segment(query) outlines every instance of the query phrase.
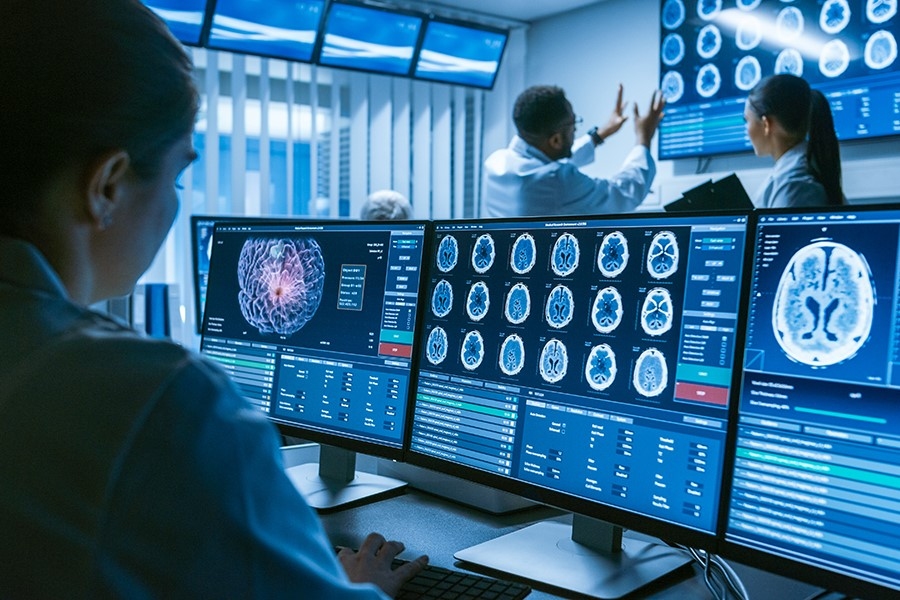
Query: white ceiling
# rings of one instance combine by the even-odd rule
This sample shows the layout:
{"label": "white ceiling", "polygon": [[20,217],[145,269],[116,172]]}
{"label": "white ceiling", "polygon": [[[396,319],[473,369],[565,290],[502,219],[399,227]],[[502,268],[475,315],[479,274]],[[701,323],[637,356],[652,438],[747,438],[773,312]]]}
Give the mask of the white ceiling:
{"label": "white ceiling", "polygon": [[558,14],[599,2],[604,0],[438,0],[433,2],[428,0],[413,0],[409,3],[433,7],[437,9],[445,9],[460,13],[466,13],[516,22],[532,22]]}

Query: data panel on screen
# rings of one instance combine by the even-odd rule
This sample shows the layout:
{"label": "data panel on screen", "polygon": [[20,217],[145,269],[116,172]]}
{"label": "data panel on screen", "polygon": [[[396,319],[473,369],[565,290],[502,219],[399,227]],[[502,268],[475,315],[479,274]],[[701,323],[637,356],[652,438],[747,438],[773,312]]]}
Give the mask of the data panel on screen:
{"label": "data panel on screen", "polygon": [[898,284],[900,269],[900,210],[895,207],[818,212],[771,212],[760,214],[747,326],[743,381],[740,388],[739,423],[726,539],[732,552],[753,564],[807,578],[816,584],[867,597],[886,597],[887,591],[900,592],[900,499],[900,314]]}
{"label": "data panel on screen", "polygon": [[354,3],[332,2],[325,18],[317,61],[320,65],[395,75],[408,76],[412,68],[413,57],[419,40],[425,16],[418,13],[389,10]]}
{"label": "data panel on screen", "polygon": [[201,46],[203,27],[207,4],[207,0],[145,0],[144,4],[164,20],[172,33],[178,40],[187,45]]}
{"label": "data panel on screen", "polygon": [[604,505],[624,520],[634,515],[713,536],[717,527],[729,398],[737,349],[738,319],[747,237],[747,215],[629,216],[570,222],[517,221],[437,222],[424,299],[429,304],[424,316],[410,459],[423,458],[434,467],[458,466],[466,477],[488,478],[501,489],[514,481],[528,495],[558,492],[553,501],[568,509],[567,498]]}
{"label": "data panel on screen", "polygon": [[374,446],[357,448],[399,458],[403,441],[425,225],[421,222],[375,224],[338,221],[316,223],[290,221],[262,223],[219,223],[215,229],[206,303],[206,314],[201,351],[224,366],[247,399],[278,424],[297,431],[291,434],[346,448],[355,441]]}
{"label": "data panel on screen", "polygon": [[896,0],[739,0],[725,3],[720,0],[661,0],[660,86],[667,100],[666,116],[659,129],[659,156],[663,159],[747,151],[752,149],[743,122],[744,102],[749,91],[765,76],[788,72],[803,77],[830,100],[838,139],[845,140],[890,136],[900,133],[900,121],[896,118],[900,88],[900,64],[897,60],[897,41],[900,31]]}
{"label": "data panel on screen", "polygon": [[217,0],[207,44],[211,48],[304,62],[311,61],[326,0]]}
{"label": "data panel on screen", "polygon": [[507,31],[476,27],[470,24],[432,19],[428,22],[416,63],[414,74],[416,78],[448,83],[492,89],[508,37]]}

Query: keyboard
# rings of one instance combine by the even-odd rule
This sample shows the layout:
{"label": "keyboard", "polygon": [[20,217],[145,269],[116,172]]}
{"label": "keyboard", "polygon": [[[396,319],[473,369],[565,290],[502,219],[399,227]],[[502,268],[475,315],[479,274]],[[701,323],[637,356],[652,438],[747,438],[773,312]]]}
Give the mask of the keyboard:
{"label": "keyboard", "polygon": [[[429,565],[402,586],[396,600],[433,599],[476,600],[519,600],[526,597],[531,591],[530,586],[522,583],[500,580],[485,576]],[[401,559],[394,559],[394,568],[406,562]]]}

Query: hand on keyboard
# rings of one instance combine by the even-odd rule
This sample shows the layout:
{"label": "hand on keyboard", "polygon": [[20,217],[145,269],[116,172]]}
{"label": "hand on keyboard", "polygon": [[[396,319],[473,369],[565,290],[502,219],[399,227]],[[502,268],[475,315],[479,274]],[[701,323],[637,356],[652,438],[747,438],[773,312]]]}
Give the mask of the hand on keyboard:
{"label": "hand on keyboard", "polygon": [[397,541],[387,541],[381,534],[371,533],[364,540],[357,551],[347,548],[341,548],[338,553],[338,558],[351,581],[359,583],[374,583],[390,596],[395,597],[403,584],[421,571],[428,564],[428,556],[423,556],[411,561],[404,561],[399,565],[393,565],[394,558],[404,550],[404,545]]}

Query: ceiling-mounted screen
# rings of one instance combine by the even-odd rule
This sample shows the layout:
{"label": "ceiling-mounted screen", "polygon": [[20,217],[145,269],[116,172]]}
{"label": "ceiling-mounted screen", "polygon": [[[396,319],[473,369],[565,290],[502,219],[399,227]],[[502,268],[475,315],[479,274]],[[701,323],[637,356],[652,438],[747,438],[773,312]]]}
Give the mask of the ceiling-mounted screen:
{"label": "ceiling-mounted screen", "polygon": [[839,141],[900,134],[896,97],[900,92],[900,63],[897,59],[900,28],[896,2],[878,2],[859,0],[737,0],[726,4],[719,0],[661,0],[660,53],[660,86],[667,101],[666,116],[659,129],[659,159],[668,159],[748,151],[752,149],[743,124],[744,102],[751,88],[765,76],[783,72],[801,76],[830,100]]}
{"label": "ceiling-mounted screen", "polygon": [[416,78],[488,89],[493,87],[496,76],[508,37],[508,31],[477,26],[471,24],[432,19],[427,24],[421,48],[418,54],[414,74]]}
{"label": "ceiling-mounted screen", "polygon": [[201,46],[204,20],[206,12],[207,0],[148,0],[143,3],[165,21],[173,35],[180,41],[186,45]]}
{"label": "ceiling-mounted screen", "polygon": [[326,16],[317,61],[320,65],[406,76],[410,74],[414,55],[425,18],[422,14],[383,9],[351,3],[332,2]]}
{"label": "ceiling-mounted screen", "polygon": [[325,0],[217,0],[212,20],[207,46],[211,48],[304,62],[311,60],[319,27],[324,10]]}

